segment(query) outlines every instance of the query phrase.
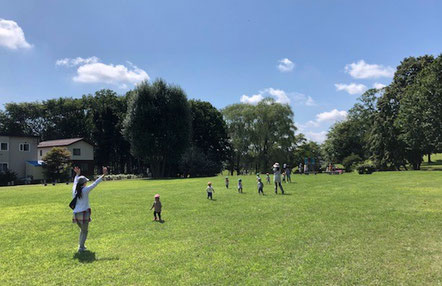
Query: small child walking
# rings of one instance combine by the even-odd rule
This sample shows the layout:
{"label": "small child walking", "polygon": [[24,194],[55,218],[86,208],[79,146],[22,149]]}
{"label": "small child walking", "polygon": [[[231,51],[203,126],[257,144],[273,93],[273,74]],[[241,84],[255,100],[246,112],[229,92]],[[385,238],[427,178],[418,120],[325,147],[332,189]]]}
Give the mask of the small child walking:
{"label": "small child walking", "polygon": [[264,183],[263,185],[262,181],[260,177],[258,180],[257,187],[258,185],[258,194],[261,195],[261,194],[264,195],[263,190]]}
{"label": "small child walking", "polygon": [[[158,194],[157,193],[154,197],[154,202],[150,210],[154,209],[154,217],[153,221],[158,221],[162,222],[161,215],[162,205],[160,201],[160,195]],[[158,214],[158,219],[157,217]]]}
{"label": "small child walking", "polygon": [[210,182],[208,182],[208,185],[206,189],[207,193],[207,199],[211,198],[210,199],[212,200],[213,198],[213,194],[214,190],[212,186],[212,183]]}
{"label": "small child walking", "polygon": [[238,182],[238,193],[243,193],[243,190],[242,179],[239,179]]}
{"label": "small child walking", "polygon": [[269,173],[266,173],[266,180],[268,184],[271,184],[270,176]]}
{"label": "small child walking", "polygon": [[229,187],[229,179],[227,176],[225,179],[225,185],[228,190]]}

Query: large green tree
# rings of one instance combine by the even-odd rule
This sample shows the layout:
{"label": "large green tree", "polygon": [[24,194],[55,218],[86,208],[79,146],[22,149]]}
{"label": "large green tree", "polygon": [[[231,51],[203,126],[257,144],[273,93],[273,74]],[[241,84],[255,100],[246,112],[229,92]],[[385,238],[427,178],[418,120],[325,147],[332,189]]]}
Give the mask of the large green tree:
{"label": "large green tree", "polygon": [[131,151],[134,156],[141,158],[144,162],[148,164],[154,177],[176,176],[178,163],[181,157],[189,145],[191,136],[191,116],[189,104],[185,93],[180,87],[168,84],[164,81],[160,79],[152,83],[144,82],[140,84],[133,90],[128,93],[129,99],[127,113],[124,122],[124,134],[131,145]]}
{"label": "large green tree", "polygon": [[130,167],[128,165],[132,160],[130,153],[130,144],[123,136],[122,132],[123,126],[123,121],[126,114],[127,104],[127,96],[118,96],[114,91],[106,89],[97,91],[94,96],[90,95],[82,99],[87,102],[87,106],[88,115],[92,121],[91,137],[95,145],[95,160],[97,166],[110,166],[114,173],[122,173]]}
{"label": "large green tree", "polygon": [[228,106],[222,111],[228,126],[229,133],[235,154],[233,157],[234,162],[229,165],[238,171],[241,169],[253,169],[264,172],[268,171],[274,161],[292,163],[293,159],[293,152],[296,146],[295,141],[295,134],[296,128],[293,121],[294,114],[289,105],[277,103],[272,98],[266,98],[256,105],[246,104],[236,104]]}
{"label": "large green tree", "polygon": [[340,163],[346,158],[353,155],[356,155],[364,160],[370,158],[370,145],[369,140],[376,112],[376,107],[377,95],[382,94],[382,91],[375,89],[369,89],[359,98],[357,103],[349,110],[347,119],[343,121],[334,124],[328,133],[326,141],[324,143],[324,148],[327,158],[331,162]]}
{"label": "large green tree", "polygon": [[415,83],[416,78],[421,71],[434,60],[434,56],[423,56],[417,58],[413,57],[405,58],[397,68],[392,83],[386,87],[384,92],[377,102],[377,111],[375,115],[370,137],[370,144],[372,157],[378,167],[383,169],[392,168],[399,170],[402,165],[406,168],[407,146],[401,135],[401,126],[396,122],[398,117],[399,112],[402,99],[406,96],[406,89]]}
{"label": "large green tree", "polygon": [[405,144],[405,156],[408,162],[412,165],[413,169],[420,169],[422,158],[424,154],[430,154],[436,150],[441,143],[442,123],[442,74],[441,55],[433,63],[426,65],[416,77],[415,81],[405,89],[401,99],[397,119],[395,123],[396,127],[400,130],[399,138]]}
{"label": "large green tree", "polygon": [[189,100],[192,124],[192,128],[191,145],[182,158],[181,163],[181,170],[185,175],[198,176],[206,176],[215,175],[222,171],[224,161],[228,158],[229,144],[227,133],[227,127],[221,113],[213,106],[209,102],[205,102],[197,100]]}

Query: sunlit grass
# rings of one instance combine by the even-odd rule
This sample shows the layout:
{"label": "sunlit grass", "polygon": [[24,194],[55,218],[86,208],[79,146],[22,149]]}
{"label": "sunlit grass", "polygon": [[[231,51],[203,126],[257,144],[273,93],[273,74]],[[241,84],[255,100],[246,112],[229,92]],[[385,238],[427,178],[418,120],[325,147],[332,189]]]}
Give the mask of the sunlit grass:
{"label": "sunlit grass", "polygon": [[[378,172],[371,175],[346,174],[342,175],[295,175],[293,184],[284,184],[287,195],[275,195],[269,185],[264,186],[265,197],[257,195],[255,176],[242,176],[244,183],[244,194],[238,194],[235,187],[238,177],[231,177],[231,188],[227,191],[224,186],[224,176],[210,178],[215,188],[214,201],[207,200],[205,189],[208,178],[172,180],[137,180],[104,182],[91,194],[92,218],[87,246],[91,252],[76,256],[78,226],[71,224],[71,213],[68,207],[71,185],[0,187],[0,285],[21,284],[26,285],[47,284],[122,285],[221,284],[278,285],[285,284],[328,285],[332,284],[387,285],[409,284],[414,285],[435,285],[442,283],[442,176],[440,172]],[[149,210],[155,193],[161,193],[164,224],[152,222],[153,215]]]}

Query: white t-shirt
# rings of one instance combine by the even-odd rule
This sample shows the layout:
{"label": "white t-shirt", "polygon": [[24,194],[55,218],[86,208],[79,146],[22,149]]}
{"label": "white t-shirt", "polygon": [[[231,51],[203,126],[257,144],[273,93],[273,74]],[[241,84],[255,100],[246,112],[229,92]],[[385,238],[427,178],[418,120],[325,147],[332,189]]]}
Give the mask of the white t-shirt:
{"label": "white t-shirt", "polygon": [[[75,213],[77,213],[85,211],[90,208],[89,202],[89,198],[88,196],[91,190],[95,188],[102,180],[103,176],[100,176],[97,180],[88,186],[84,187],[82,190],[82,197],[77,199],[76,205],[73,211]],[[76,194],[76,187],[78,182],[79,176],[77,175],[74,180],[72,196],[72,198],[75,198]]]}

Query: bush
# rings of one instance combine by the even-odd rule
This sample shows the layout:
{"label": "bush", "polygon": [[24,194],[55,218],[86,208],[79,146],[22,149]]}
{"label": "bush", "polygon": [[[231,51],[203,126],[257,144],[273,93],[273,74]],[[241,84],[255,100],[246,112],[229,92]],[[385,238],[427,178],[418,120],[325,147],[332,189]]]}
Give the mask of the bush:
{"label": "bush", "polygon": [[3,172],[0,172],[0,185],[6,185],[10,182],[18,180],[17,179],[17,175],[13,171],[7,170]]}
{"label": "bush", "polygon": [[361,164],[356,167],[358,173],[361,174],[373,174],[371,173],[375,172],[375,167],[374,165],[365,163],[366,164]]}
{"label": "bush", "polygon": [[359,155],[355,154],[351,154],[343,159],[342,164],[344,167],[346,172],[351,172],[355,167],[355,165],[361,162],[362,162],[362,158]]}

